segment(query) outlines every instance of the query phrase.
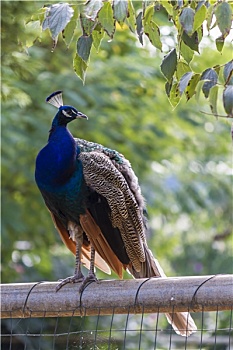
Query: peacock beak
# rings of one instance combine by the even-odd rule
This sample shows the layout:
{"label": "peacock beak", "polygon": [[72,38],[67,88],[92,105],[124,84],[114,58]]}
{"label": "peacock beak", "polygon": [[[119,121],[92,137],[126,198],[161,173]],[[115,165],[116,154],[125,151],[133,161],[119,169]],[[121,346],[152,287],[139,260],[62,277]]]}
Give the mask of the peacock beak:
{"label": "peacock beak", "polygon": [[76,120],[77,118],[81,118],[88,119],[88,117],[84,114],[78,111],[76,116]]}

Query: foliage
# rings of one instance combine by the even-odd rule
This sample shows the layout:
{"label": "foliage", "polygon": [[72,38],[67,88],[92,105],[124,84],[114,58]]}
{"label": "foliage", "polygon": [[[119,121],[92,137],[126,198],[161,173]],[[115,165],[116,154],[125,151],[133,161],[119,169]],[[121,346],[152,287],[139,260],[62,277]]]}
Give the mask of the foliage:
{"label": "foliage", "polygon": [[[200,53],[204,30],[211,31],[216,25],[221,33],[215,40],[217,51],[222,52],[226,39],[230,32],[232,24],[232,3],[227,1],[148,1],[136,2],[129,0],[122,1],[116,0],[109,1],[97,0],[90,0],[83,4],[63,3],[46,5],[46,9],[40,9],[33,15],[29,21],[42,21],[42,30],[49,29],[54,42],[53,50],[57,43],[59,33],[61,33],[68,47],[74,37],[75,29],[79,24],[77,48],[73,63],[74,71],[84,83],[92,46],[98,51],[105,32],[111,41],[115,36],[117,28],[123,29],[127,28],[133,33],[137,35],[142,46],[146,37],[154,47],[161,51],[166,51],[166,45],[161,44],[167,40],[160,32],[167,25],[173,36],[173,44],[169,51],[163,58],[161,65],[161,71],[166,79],[165,90],[170,102],[173,107],[177,106],[184,93],[187,101],[193,97],[198,90],[202,90],[203,94],[208,100],[212,114],[218,116],[217,104],[218,94],[220,90],[223,106],[227,117],[233,117],[232,86],[232,60],[221,66],[217,65],[208,68],[204,71],[199,73],[192,68],[192,61],[195,53]],[[224,79],[221,78],[224,73]]]}
{"label": "foliage", "polygon": [[[160,70],[161,54],[148,43],[138,49],[136,39],[124,26],[114,32],[114,40],[109,42],[109,34],[97,33],[92,45],[96,48],[101,40],[101,51],[91,50],[92,60],[84,87],[72,70],[72,52],[77,53],[76,43],[70,39],[78,21],[72,21],[79,13],[79,6],[73,6],[74,14],[65,29],[65,45],[60,44],[55,52],[51,53],[51,40],[44,32],[40,33],[40,25],[43,21],[46,9],[40,10],[41,2],[2,2],[2,199],[2,279],[3,283],[45,280],[55,280],[73,274],[74,258],[61,242],[34,182],[34,161],[39,150],[46,142],[51,121],[55,113],[54,109],[45,103],[45,98],[53,91],[60,89],[64,90],[64,102],[75,106],[90,117],[88,121],[80,121],[70,126],[73,135],[117,149],[129,159],[139,179],[148,207],[150,232],[148,237],[149,245],[160,261],[168,275],[187,275],[232,273],[232,182],[231,171],[232,163],[228,120],[215,119],[211,116],[200,114],[200,110],[209,111],[202,89],[208,94],[208,83],[205,79],[196,94],[200,94],[198,103],[192,98],[188,105],[183,97],[175,110],[170,106],[164,93],[164,77]],[[221,55],[209,40],[208,47],[203,47],[201,55],[194,55],[190,64],[195,72],[191,79],[195,79],[217,65],[221,66],[220,71],[213,69],[222,83],[232,87],[231,67],[231,47],[225,42]],[[215,107],[216,84],[209,91],[209,99]],[[181,81],[183,65],[177,64],[176,73]],[[30,21],[25,25],[25,18],[31,19],[36,7],[39,13],[32,18],[41,22]],[[33,42],[39,31],[42,41]],[[171,30],[167,36],[173,43],[174,36]],[[181,90],[190,76],[182,79]],[[230,102],[228,89],[225,108]],[[107,278],[97,270],[97,277]],[[73,33],[79,37],[81,27]],[[133,3],[134,7],[140,10],[138,2]],[[130,21],[122,15],[121,21]],[[93,17],[98,9],[93,7]],[[169,52],[175,48],[169,46]]]}
{"label": "foliage", "polygon": [[[93,53],[93,61],[85,87],[74,78],[67,62],[67,54],[65,48],[55,54],[49,52],[50,40],[43,40],[44,44],[31,47],[26,54],[20,44],[34,34],[32,27],[25,32],[23,21],[26,14],[31,12],[33,6],[23,2],[19,8],[15,2],[3,4],[3,82],[2,86],[4,103],[3,116],[3,152],[2,156],[3,174],[3,242],[9,242],[3,245],[3,277],[5,281],[17,279],[28,279],[60,278],[61,274],[72,273],[72,258],[66,250],[58,244],[59,240],[34,183],[34,161],[36,154],[45,142],[49,128],[48,115],[51,120],[54,112],[42,102],[51,91],[62,87],[65,92],[65,99],[89,114],[90,120],[86,123],[79,123],[78,133],[75,125],[70,125],[74,135],[98,142],[119,150],[130,160],[143,186],[143,190],[148,202],[151,226],[157,240],[150,242],[160,258],[169,257],[170,261],[182,255],[184,259],[189,259],[189,255],[185,250],[176,254],[176,247],[180,246],[183,236],[194,237],[201,242],[198,232],[211,231],[204,235],[208,249],[211,251],[210,239],[230,227],[230,203],[231,191],[229,175],[224,177],[224,172],[229,172],[228,147],[226,138],[227,124],[202,120],[196,113],[196,107],[194,102],[187,106],[183,100],[176,111],[172,111],[166,103],[166,98],[162,92],[163,78],[158,69],[160,56],[151,56],[149,47],[138,51],[129,34],[119,30],[115,35],[115,40],[111,42],[103,41],[100,54]],[[200,60],[198,64],[200,70],[205,70],[209,63],[208,56],[217,62],[219,54],[213,50],[206,55],[203,51],[206,61]],[[60,253],[67,259],[70,271],[61,272]],[[190,224],[187,231],[177,224],[181,217],[185,217]],[[185,264],[181,263],[173,272],[165,258],[165,264],[172,273],[182,271]],[[217,262],[211,269],[207,268],[206,273],[222,270]],[[182,272],[192,274],[196,273],[194,265],[187,270]],[[202,265],[207,267],[206,259],[202,256],[201,261]],[[230,50],[225,47],[224,56],[229,56]],[[172,234],[174,224],[178,228],[176,233]],[[13,12],[18,16],[11,18],[9,12]],[[190,258],[196,262],[195,251]],[[172,241],[167,241],[166,231]],[[14,35],[18,31],[20,40]],[[192,240],[187,240],[187,244],[192,244]],[[204,110],[204,101],[200,100]]]}

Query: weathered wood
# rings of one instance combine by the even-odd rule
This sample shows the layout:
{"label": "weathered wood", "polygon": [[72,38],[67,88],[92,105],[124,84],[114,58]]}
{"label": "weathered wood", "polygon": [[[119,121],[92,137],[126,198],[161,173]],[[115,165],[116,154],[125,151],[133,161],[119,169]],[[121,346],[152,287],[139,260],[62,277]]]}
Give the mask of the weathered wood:
{"label": "weathered wood", "polygon": [[114,313],[122,314],[133,313],[141,313],[142,311],[146,313],[182,311],[190,311],[196,312],[203,311],[230,310],[233,306],[233,275],[218,275],[214,276],[189,277],[169,278],[156,278],[148,280],[143,279],[133,280],[112,280],[95,282],[88,285],[81,296],[78,290],[81,284],[68,284],[56,293],[55,289],[57,282],[6,284],[1,284],[1,294],[2,318],[43,317],[69,316],[76,315],[106,315]]}

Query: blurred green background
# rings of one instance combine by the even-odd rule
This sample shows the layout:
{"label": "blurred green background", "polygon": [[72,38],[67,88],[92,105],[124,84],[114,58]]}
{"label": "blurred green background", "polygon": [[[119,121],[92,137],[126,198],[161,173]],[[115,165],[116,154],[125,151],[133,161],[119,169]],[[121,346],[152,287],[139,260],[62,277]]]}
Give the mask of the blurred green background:
{"label": "blurred green background", "polygon": [[[45,98],[52,92],[59,89],[64,90],[64,103],[73,105],[89,117],[89,121],[78,121],[69,126],[74,136],[103,144],[124,154],[130,161],[139,179],[147,205],[149,216],[149,246],[169,276],[218,274],[232,273],[232,148],[229,121],[204,114],[199,110],[210,112],[203,97],[197,103],[194,99],[186,103],[183,99],[175,110],[171,108],[164,90],[165,82],[159,68],[163,55],[147,44],[143,47],[139,46],[134,36],[123,30],[118,30],[113,41],[104,40],[99,54],[93,52],[84,87],[73,71],[72,64],[75,44],[68,49],[60,38],[55,52],[51,53],[52,39],[44,32],[42,41],[25,51],[24,44],[34,38],[36,29],[30,26],[24,27],[24,21],[44,3],[38,2],[2,2],[2,283],[6,283],[47,280],[54,281],[72,274],[74,267],[74,258],[60,240],[34,181],[34,166],[36,154],[46,144],[51,121],[57,110],[45,103]],[[191,66],[198,72],[217,64],[227,63],[232,55],[230,45],[226,45],[221,56],[208,38],[209,44],[203,47],[201,56],[195,56]],[[98,278],[111,278],[98,271]],[[168,47],[172,36],[172,32],[166,39]]]}

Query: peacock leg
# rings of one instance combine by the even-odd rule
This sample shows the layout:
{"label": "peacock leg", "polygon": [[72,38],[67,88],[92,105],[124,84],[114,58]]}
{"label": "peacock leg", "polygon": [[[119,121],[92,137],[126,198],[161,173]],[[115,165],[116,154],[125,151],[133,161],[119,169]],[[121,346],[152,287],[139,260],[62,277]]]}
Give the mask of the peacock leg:
{"label": "peacock leg", "polygon": [[97,278],[95,274],[95,250],[93,246],[91,244],[91,253],[90,264],[90,268],[89,272],[87,276],[83,281],[79,290],[80,293],[82,293],[86,286],[89,282],[97,281]]}
{"label": "peacock leg", "polygon": [[68,283],[75,283],[80,282],[84,280],[84,276],[81,271],[81,258],[82,252],[83,236],[83,232],[82,228],[78,225],[72,222],[68,222],[68,228],[70,236],[70,238],[74,240],[76,243],[76,252],[75,267],[75,271],[74,276],[71,276],[66,278],[59,283],[56,288],[56,292]]}

